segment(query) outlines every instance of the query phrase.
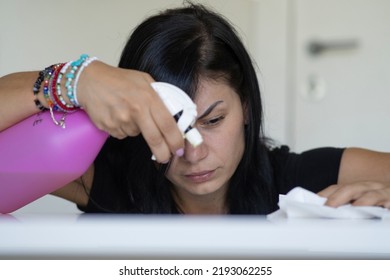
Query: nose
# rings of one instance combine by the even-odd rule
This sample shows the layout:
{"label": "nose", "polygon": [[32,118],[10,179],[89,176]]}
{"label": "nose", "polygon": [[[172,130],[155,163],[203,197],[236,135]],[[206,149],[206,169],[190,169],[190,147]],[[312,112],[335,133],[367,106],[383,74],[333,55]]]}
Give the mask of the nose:
{"label": "nose", "polygon": [[199,145],[195,147],[191,145],[188,141],[185,141],[185,143],[183,159],[191,163],[195,163],[198,162],[206,157],[207,157],[208,151],[207,145],[205,143],[205,141],[204,141]]}

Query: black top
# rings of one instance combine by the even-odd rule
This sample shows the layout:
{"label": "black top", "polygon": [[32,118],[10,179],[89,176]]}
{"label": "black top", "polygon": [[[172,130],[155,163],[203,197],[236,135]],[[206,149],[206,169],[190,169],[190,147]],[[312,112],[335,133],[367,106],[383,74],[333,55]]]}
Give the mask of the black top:
{"label": "black top", "polygon": [[[285,194],[297,185],[316,193],[328,186],[337,183],[341,157],[344,149],[338,148],[320,148],[307,151],[299,154],[290,152],[288,146],[283,146],[269,151],[270,159],[274,173],[275,179],[275,186],[280,194]],[[98,212],[113,212],[109,209],[116,209],[115,205],[119,203],[126,203],[124,190],[114,184],[112,175],[107,167],[107,162],[100,160],[96,160],[93,183],[87,207],[79,207],[80,210],[91,213]]]}

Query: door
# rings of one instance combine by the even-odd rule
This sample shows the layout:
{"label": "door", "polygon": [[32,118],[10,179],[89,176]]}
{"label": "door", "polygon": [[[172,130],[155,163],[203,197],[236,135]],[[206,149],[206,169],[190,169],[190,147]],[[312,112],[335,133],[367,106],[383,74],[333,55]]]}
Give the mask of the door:
{"label": "door", "polygon": [[290,141],[295,150],[300,151],[319,146],[357,146],[386,151],[390,151],[390,1],[386,0],[296,0],[291,7],[295,28],[293,47],[291,53],[296,55],[292,65],[292,78],[293,90],[289,93],[294,95],[291,112],[293,126],[291,130]]}

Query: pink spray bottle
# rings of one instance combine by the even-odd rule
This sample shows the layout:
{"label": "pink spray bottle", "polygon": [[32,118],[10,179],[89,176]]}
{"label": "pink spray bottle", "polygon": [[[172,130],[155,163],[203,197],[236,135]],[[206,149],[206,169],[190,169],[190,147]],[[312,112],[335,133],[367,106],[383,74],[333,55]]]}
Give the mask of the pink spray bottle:
{"label": "pink spray bottle", "polygon": [[[66,116],[66,128],[54,125],[49,112],[38,113],[1,132],[0,133],[0,213],[10,213],[45,195],[50,193],[65,185],[81,176],[93,162],[107,138],[108,134],[96,128],[87,115],[83,110],[79,110]],[[164,83],[152,83],[153,87],[162,99],[173,116],[180,112],[180,116],[177,120],[178,126],[184,137],[194,146],[199,145],[203,140],[197,129],[192,127],[196,119],[196,106],[188,96],[180,89],[172,85]],[[57,114],[57,118],[62,117]]]}
{"label": "pink spray bottle", "polygon": [[24,120],[0,133],[0,213],[10,213],[43,196],[63,186],[81,176],[92,163],[105,141],[108,135],[94,126],[84,111],[79,110],[66,116],[66,128],[54,125],[49,112],[39,113]]}

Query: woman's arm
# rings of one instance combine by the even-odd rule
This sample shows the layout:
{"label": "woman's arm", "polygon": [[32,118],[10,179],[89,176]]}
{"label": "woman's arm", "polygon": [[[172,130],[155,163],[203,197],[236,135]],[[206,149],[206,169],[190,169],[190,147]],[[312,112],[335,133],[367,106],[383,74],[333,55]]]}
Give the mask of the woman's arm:
{"label": "woman's arm", "polygon": [[92,164],[85,173],[81,177],[65,186],[51,193],[53,195],[60,197],[76,204],[83,207],[87,206],[89,199],[89,195],[92,187],[94,172],[94,165]]}
{"label": "woman's arm", "polygon": [[[153,153],[160,162],[168,161],[173,154],[184,146],[184,140],[175,121],[151,85],[154,80],[146,73],[138,71],[114,67],[99,61],[94,61],[80,73],[78,82],[77,93],[79,104],[87,113],[94,124],[99,128],[118,138],[123,138],[129,136],[135,136],[141,133],[149,145]],[[23,72],[11,74],[0,78],[0,132],[5,129],[38,112],[39,108],[35,105],[33,87],[39,75],[38,71],[33,72]],[[93,167],[92,165],[84,175],[51,194],[64,198],[81,206],[87,205],[93,178]],[[42,92],[43,84],[36,97],[45,108],[49,107]],[[62,84],[64,93],[66,91]]]}
{"label": "woman's arm", "polygon": [[[94,61],[81,73],[77,88],[78,101],[98,128],[107,132],[111,135],[120,139],[130,136],[135,136],[141,133],[159,162],[167,162],[173,154],[184,147],[184,140],[174,120],[160,98],[150,85],[154,81],[151,76],[144,72],[114,67],[99,61]],[[39,111],[34,102],[33,86],[38,76],[38,72],[22,72],[5,76],[0,79],[0,131]],[[42,87],[37,96],[43,106],[48,107],[47,102],[43,96]]]}
{"label": "woman's arm", "polygon": [[40,110],[34,105],[33,86],[38,75],[38,71],[36,72],[28,72],[14,73],[0,78],[0,132],[18,122],[38,112]]}
{"label": "woman's arm", "polygon": [[327,188],[318,194],[328,198],[327,205],[336,207],[348,203],[355,205],[375,205],[390,208],[390,153],[377,152],[365,149],[355,148],[349,148],[344,151],[341,162],[339,172],[338,183]]}

